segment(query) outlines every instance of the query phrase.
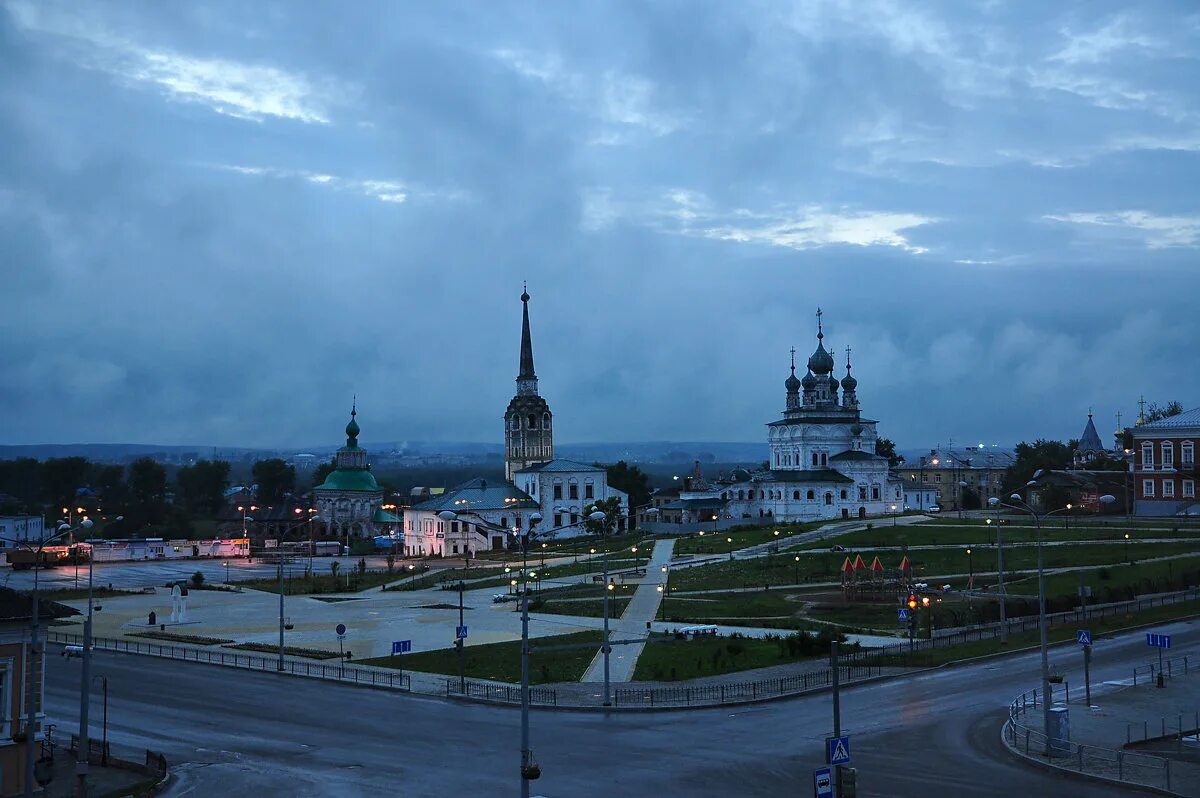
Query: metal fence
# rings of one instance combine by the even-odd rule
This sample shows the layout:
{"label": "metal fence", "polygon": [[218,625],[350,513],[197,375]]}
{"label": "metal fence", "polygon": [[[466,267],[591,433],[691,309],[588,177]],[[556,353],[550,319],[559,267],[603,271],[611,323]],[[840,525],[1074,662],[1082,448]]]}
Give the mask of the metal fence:
{"label": "metal fence", "polygon": [[[521,686],[447,678],[445,684],[447,697],[464,697],[468,699],[520,704],[521,700]],[[552,688],[540,688],[530,687],[529,691],[530,705],[557,706],[557,691]]]}
{"label": "metal fence", "polygon": [[1186,676],[1189,672],[1189,660],[1188,656],[1165,658],[1160,665],[1154,662],[1141,666],[1135,667],[1133,671],[1133,683],[1135,687],[1139,682],[1139,677],[1144,681],[1153,682],[1160,672],[1165,679],[1171,679],[1178,675]]}
{"label": "metal fence", "polygon": [[[92,643],[97,649],[154,656],[259,671],[280,672],[291,675],[402,690],[410,690],[410,676],[399,672],[393,673],[374,669],[362,668],[339,663],[330,665],[297,660],[285,657],[283,661],[283,671],[279,670],[278,656],[248,655],[229,652],[123,639],[93,638]],[[50,642],[74,645],[83,645],[83,635],[50,630],[47,637]]]}
{"label": "metal fence", "polygon": [[[716,705],[749,701],[798,694],[808,690],[830,687],[832,683],[831,669],[827,668],[823,670],[765,680],[682,687],[619,688],[614,691],[615,706],[636,707]],[[880,675],[882,670],[876,665],[839,666],[839,681],[848,683]]]}
{"label": "metal fence", "polygon": [[[1005,738],[1014,749],[1029,757],[1036,757],[1056,766],[1083,774],[1115,779],[1135,784],[1171,790],[1170,760],[1161,757],[1076,743],[1059,739],[1048,739],[1045,733],[1027,725],[1028,713],[1044,707],[1039,690],[1035,689],[1021,694],[1009,704],[1009,715],[1004,727]],[[1068,703],[1069,690],[1064,685],[1061,702],[1055,699],[1055,688],[1051,685],[1051,705]]]}

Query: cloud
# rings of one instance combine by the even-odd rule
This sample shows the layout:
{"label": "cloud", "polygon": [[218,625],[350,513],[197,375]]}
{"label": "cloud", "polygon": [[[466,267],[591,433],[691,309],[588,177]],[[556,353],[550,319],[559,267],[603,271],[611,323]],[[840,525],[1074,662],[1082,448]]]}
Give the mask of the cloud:
{"label": "cloud", "polygon": [[304,75],[268,65],[248,63],[228,59],[199,57],[163,48],[146,46],[109,32],[103,25],[74,14],[60,14],[54,9],[15,1],[9,9],[17,23],[26,30],[64,39],[72,45],[63,52],[68,57],[74,56],[80,66],[104,72],[128,84],[155,87],[169,100],[200,104],[220,114],[256,121],[270,117],[314,124],[330,123],[328,105],[331,97],[348,92],[350,87],[336,85],[328,80],[321,87]]}
{"label": "cloud", "polygon": [[358,180],[325,173],[269,167],[232,164],[201,164],[206,167],[252,177],[263,177],[278,180],[298,180],[339,191],[349,191],[387,203],[402,204],[413,198],[424,200],[463,201],[469,198],[467,192],[450,189],[443,190],[421,188],[400,181],[374,179]]}
{"label": "cloud", "polygon": [[522,49],[498,48],[488,53],[497,61],[523,77],[540,83],[562,98],[578,111],[592,116],[612,129],[597,133],[590,139],[591,143],[609,144],[623,143],[626,139],[622,128],[632,128],[657,136],[664,136],[678,130],[684,123],[683,118],[662,108],[655,84],[644,77],[609,69],[596,74],[589,74],[569,68],[562,57],[553,53],[537,53]]}
{"label": "cloud", "polygon": [[798,207],[779,206],[760,211],[738,208],[731,211],[717,208],[710,198],[697,191],[679,188],[668,190],[656,198],[636,203],[622,203],[615,200],[610,188],[588,190],[583,196],[581,228],[593,232],[613,225],[620,220],[669,233],[717,240],[803,250],[835,245],[896,247],[912,254],[924,254],[928,249],[910,242],[904,231],[936,222],[935,218],[913,213],[865,210],[811,204]]}
{"label": "cloud", "polygon": [[1067,29],[1062,30],[1062,34],[1066,41],[1062,48],[1047,58],[1051,61],[1058,61],[1068,64],[1093,64],[1106,61],[1115,53],[1125,50],[1154,51],[1161,50],[1166,46],[1166,42],[1159,38],[1136,32],[1132,20],[1125,16],[1118,16],[1096,30],[1086,33],[1076,34]]}
{"label": "cloud", "polygon": [[1053,221],[1095,228],[1105,234],[1140,241],[1150,250],[1182,247],[1189,248],[1200,246],[1200,215],[1183,215],[1161,216],[1141,210],[1126,210],[1105,213],[1079,212],[1056,215],[1047,215],[1042,218]]}

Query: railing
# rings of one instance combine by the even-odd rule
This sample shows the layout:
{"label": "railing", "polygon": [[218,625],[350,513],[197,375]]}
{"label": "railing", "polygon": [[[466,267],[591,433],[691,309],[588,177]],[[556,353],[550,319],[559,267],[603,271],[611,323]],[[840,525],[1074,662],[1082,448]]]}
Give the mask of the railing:
{"label": "railing", "polygon": [[[829,687],[832,683],[831,670],[827,669],[785,677],[764,680],[684,687],[619,688],[614,691],[614,705],[631,707],[718,705],[728,703],[740,703],[768,698],[799,694],[809,690]],[[839,679],[843,684],[880,675],[881,669],[877,666],[839,666]]]}
{"label": "railing", "polygon": [[1176,674],[1189,675],[1189,656],[1166,658],[1160,666],[1154,662],[1148,663],[1147,665],[1135,667],[1133,671],[1133,685],[1138,685],[1139,675],[1143,675],[1143,680],[1154,681],[1159,672],[1166,679],[1172,679]]}
{"label": "railing", "polygon": [[1153,741],[1174,740],[1181,746],[1184,738],[1197,735],[1200,731],[1200,711],[1194,711],[1190,714],[1178,713],[1171,717],[1161,716],[1158,725],[1144,720],[1140,726],[1135,723],[1127,723],[1127,746],[1136,743]]}
{"label": "railing", "polygon": [[[1083,745],[1061,739],[1048,739],[1046,734],[1025,724],[1027,712],[1045,706],[1039,698],[1041,692],[1035,689],[1021,694],[1009,704],[1009,715],[1004,727],[1005,739],[1017,752],[1029,757],[1043,759],[1056,766],[1083,774],[1115,779],[1135,784],[1171,790],[1170,760],[1161,757],[1089,745]],[[1069,693],[1064,685],[1062,702],[1055,702],[1055,690],[1051,686],[1051,705],[1068,703]]]}
{"label": "railing", "polygon": [[[521,703],[521,686],[513,685],[445,678],[446,697],[458,696],[476,700],[494,701],[502,703]],[[557,706],[557,691],[551,688],[540,688],[530,687],[529,691],[530,705]]]}
{"label": "railing", "polygon": [[[283,670],[279,670],[278,656],[250,655],[123,639],[92,638],[92,640],[95,649],[147,655],[259,671],[281,672],[291,675],[402,690],[410,690],[410,675],[400,673],[393,673],[341,664],[314,663],[284,657]],[[48,642],[76,645],[83,645],[83,635],[49,630]]]}

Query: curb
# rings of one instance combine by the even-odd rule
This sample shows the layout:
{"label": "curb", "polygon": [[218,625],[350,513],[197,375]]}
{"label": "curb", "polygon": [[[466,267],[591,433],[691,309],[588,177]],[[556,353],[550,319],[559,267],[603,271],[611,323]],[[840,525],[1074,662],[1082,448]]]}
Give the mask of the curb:
{"label": "curb", "polygon": [[1080,778],[1104,783],[1125,788],[1132,788],[1175,798],[1187,798],[1186,795],[1163,788],[1089,773],[1064,767],[1031,755],[1025,754],[1008,742],[1005,730],[1009,724],[1007,720],[1002,726],[1000,733],[1001,743],[1011,756],[1028,764],[1047,771],[1067,774]]}

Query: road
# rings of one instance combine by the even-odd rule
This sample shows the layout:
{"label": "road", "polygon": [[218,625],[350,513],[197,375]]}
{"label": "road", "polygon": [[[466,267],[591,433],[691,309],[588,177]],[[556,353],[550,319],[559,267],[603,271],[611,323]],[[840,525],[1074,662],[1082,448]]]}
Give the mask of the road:
{"label": "road", "polygon": [[[178,780],[167,796],[254,794],[256,798],[316,796],[424,796],[517,794],[519,712],[513,708],[449,703],[442,700],[98,651],[93,671],[110,677],[110,738],[117,746],[161,750],[177,768]],[[828,693],[772,703],[681,712],[599,715],[594,713],[535,711],[532,722],[533,748],[544,774],[533,790],[552,798],[587,795],[720,797],[807,795],[811,769],[820,764],[831,713]],[[1037,652],[849,689],[842,694],[843,731],[852,734],[852,754],[860,775],[861,795],[922,798],[929,796],[1104,796],[1141,794],[1030,768],[1009,756],[1000,746],[999,730],[1009,699],[1038,683],[1039,660]],[[1104,681],[1127,678],[1130,667],[1150,659],[1141,632],[1097,641],[1093,666],[1094,702],[1103,706]],[[62,731],[77,723],[79,661],[51,657],[48,666],[48,713]],[[1200,623],[1164,624],[1159,630],[1173,634],[1176,655],[1200,650]],[[1074,684],[1081,684],[1079,651],[1072,647],[1052,650],[1052,659]]]}

